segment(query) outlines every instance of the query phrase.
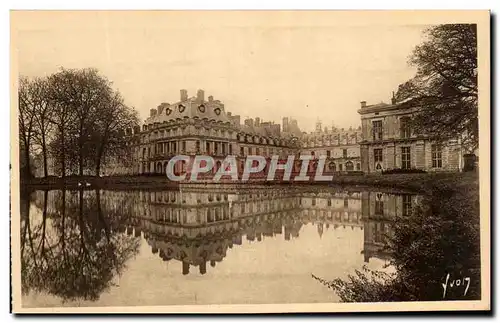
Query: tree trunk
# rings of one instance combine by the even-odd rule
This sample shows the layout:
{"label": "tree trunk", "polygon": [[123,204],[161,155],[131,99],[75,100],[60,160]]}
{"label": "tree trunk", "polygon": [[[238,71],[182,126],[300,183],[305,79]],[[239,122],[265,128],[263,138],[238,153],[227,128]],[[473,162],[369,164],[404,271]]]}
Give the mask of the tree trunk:
{"label": "tree trunk", "polygon": [[[66,165],[65,160],[65,146],[64,148],[65,142],[64,130],[65,129],[61,128],[61,148],[60,146],[61,152],[61,166],[62,168],[61,173],[62,173],[61,177],[64,178],[65,178]],[[64,125],[63,126],[64,128]]]}
{"label": "tree trunk", "polygon": [[25,142],[25,146],[24,148],[25,152],[24,156],[25,162],[25,174],[24,174],[27,178],[31,178],[32,177],[30,159],[30,154],[29,149],[30,143],[30,139],[28,138]]}
{"label": "tree trunk", "polygon": [[101,145],[101,146],[98,153],[96,163],[96,167],[95,172],[96,170],[96,176],[100,177],[100,173],[101,169],[102,160],[104,153],[103,145]]}
{"label": "tree trunk", "polygon": [[42,150],[43,158],[44,176],[45,178],[48,177],[47,160],[47,151],[45,134],[46,133],[42,133]]}
{"label": "tree trunk", "polygon": [[83,176],[83,138],[82,140],[83,134],[83,121],[80,121],[80,126],[78,142],[79,154],[78,158],[79,168],[79,172],[78,170],[79,176]]}

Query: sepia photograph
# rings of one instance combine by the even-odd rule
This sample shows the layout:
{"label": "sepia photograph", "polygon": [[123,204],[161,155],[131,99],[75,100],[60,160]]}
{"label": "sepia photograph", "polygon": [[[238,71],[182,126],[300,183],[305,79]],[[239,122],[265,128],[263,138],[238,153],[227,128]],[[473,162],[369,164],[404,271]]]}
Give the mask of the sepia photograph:
{"label": "sepia photograph", "polygon": [[278,10],[36,11],[14,10],[10,12],[11,106],[10,202],[12,312],[17,313],[302,313],[436,311],[490,311],[490,11],[308,11]]}

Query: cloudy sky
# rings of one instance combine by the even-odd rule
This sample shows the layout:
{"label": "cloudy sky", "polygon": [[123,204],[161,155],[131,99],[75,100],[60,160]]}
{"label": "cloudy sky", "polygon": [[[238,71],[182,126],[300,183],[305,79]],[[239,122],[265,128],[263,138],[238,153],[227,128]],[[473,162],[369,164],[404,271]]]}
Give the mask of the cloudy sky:
{"label": "cloudy sky", "polygon": [[324,126],[348,127],[361,125],[357,110],[362,100],[374,103],[390,100],[391,93],[402,82],[414,75],[414,69],[408,66],[407,61],[412,49],[422,41],[422,31],[428,26],[413,23],[408,19],[393,20],[390,13],[372,14],[328,12],[176,12],[168,11],[146,12],[103,12],[25,12],[16,14],[12,20],[19,73],[28,76],[51,74],[61,66],[68,68],[96,67],[122,92],[128,104],[135,107],[143,118],[147,118],[150,108],[155,108],[162,102],[175,102],[179,97],[179,89],[186,88],[191,96],[200,88],[205,90],[206,96],[211,95],[225,103],[227,111],[246,117],[254,117],[279,122],[283,116],[296,117],[303,131],[312,131],[317,120],[321,120]]}

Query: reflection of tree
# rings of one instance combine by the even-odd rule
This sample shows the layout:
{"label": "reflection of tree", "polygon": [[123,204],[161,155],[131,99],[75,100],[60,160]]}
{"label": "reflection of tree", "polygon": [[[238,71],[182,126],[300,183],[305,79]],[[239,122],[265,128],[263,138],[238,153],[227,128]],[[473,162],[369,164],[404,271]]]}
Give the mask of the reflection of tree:
{"label": "reflection of tree", "polygon": [[[112,283],[113,277],[120,274],[124,267],[127,260],[138,252],[139,239],[120,233],[118,229],[119,223],[113,219],[113,212],[102,208],[100,191],[91,192],[81,190],[76,192],[68,191],[44,191],[42,219],[37,218],[30,214],[29,199],[22,199],[22,220],[21,231],[22,243],[21,247],[23,292],[27,294],[31,290],[42,291],[59,296],[65,300],[83,299],[88,300],[96,300]],[[55,211],[52,215],[47,213],[49,197],[53,197]]]}
{"label": "reflection of tree", "polygon": [[[393,223],[393,234],[388,235],[386,249],[392,259],[390,263],[396,270],[395,274],[389,275],[367,269],[363,271],[356,271],[356,275],[350,275],[348,280],[336,279],[329,282],[312,275],[315,279],[335,290],[341,299],[346,302],[423,301],[443,300],[444,290],[442,284],[446,282],[446,276],[450,274],[450,280],[461,280],[461,286],[451,286],[449,281],[444,300],[480,300],[480,257],[479,236],[480,232],[479,219],[479,195],[477,190],[452,187],[448,188],[438,186],[418,205],[410,216],[397,216]],[[466,293],[463,281],[466,277],[470,277],[470,285]]]}

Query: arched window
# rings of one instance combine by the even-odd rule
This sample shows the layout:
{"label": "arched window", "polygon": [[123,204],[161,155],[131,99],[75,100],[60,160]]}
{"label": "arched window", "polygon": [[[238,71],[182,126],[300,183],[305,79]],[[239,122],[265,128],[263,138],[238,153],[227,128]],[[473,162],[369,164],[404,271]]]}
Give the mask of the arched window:
{"label": "arched window", "polygon": [[356,170],[359,171],[361,170],[360,163],[357,163],[356,166]]}
{"label": "arched window", "polygon": [[336,170],[336,164],[333,162],[332,161],[329,165],[331,171],[335,172]]}
{"label": "arched window", "polygon": [[353,171],[354,169],[354,165],[351,161],[347,161],[349,162],[346,162],[346,171]]}

